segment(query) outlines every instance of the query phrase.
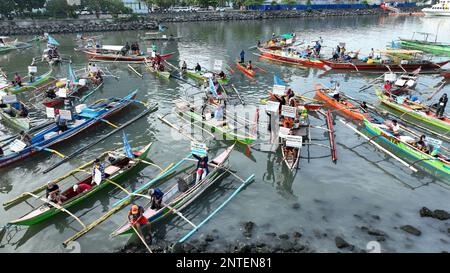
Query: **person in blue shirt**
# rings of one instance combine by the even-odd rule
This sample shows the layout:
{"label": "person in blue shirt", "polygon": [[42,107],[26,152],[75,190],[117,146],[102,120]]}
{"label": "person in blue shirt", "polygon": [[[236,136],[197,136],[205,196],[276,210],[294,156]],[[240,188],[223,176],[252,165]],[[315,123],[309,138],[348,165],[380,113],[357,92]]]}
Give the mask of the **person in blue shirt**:
{"label": "person in blue shirt", "polygon": [[244,63],[245,61],[245,53],[243,49],[240,54],[240,63]]}
{"label": "person in blue shirt", "polygon": [[164,194],[159,188],[149,189],[148,195],[151,197],[151,209],[157,210],[161,209],[162,205],[162,201]]}

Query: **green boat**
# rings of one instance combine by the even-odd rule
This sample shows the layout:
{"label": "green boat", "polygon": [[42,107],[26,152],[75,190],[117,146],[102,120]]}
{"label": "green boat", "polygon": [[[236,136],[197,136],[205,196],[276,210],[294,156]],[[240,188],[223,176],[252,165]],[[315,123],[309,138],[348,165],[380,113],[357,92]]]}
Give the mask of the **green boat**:
{"label": "green boat", "polygon": [[30,128],[30,121],[28,118],[24,117],[19,117],[19,111],[10,105],[6,105],[6,107],[2,108],[0,108],[0,116],[3,123],[9,127],[21,131],[28,131]]}
{"label": "green boat", "polygon": [[[450,56],[450,44],[446,43],[440,43],[436,41],[428,41],[428,37],[431,36],[436,36],[436,35],[429,33],[418,32],[414,32],[412,37],[411,39],[407,39],[399,38],[399,40],[401,47],[411,49],[415,49],[434,54],[445,54],[449,56]],[[414,39],[415,34],[423,35],[424,39],[420,40]]]}
{"label": "green boat", "polygon": [[161,71],[154,69],[151,65],[147,64],[146,63],[146,68],[152,73],[156,75],[161,78],[168,79],[171,77],[171,73],[168,71]]}
{"label": "green boat", "polygon": [[[112,152],[107,152],[102,155],[102,159],[105,163],[105,178],[98,186],[94,181],[93,186],[92,183],[93,178],[89,171],[85,175],[83,170],[92,170],[94,162],[92,161],[61,177],[53,181],[62,184],[66,183],[68,185],[62,185],[66,189],[61,191],[61,195],[64,195],[67,199],[60,206],[53,203],[49,204],[44,194],[40,197],[34,194],[33,196],[46,203],[28,213],[16,220],[9,222],[12,225],[20,225],[29,226],[37,224],[50,218],[62,211],[80,203],[107,186],[112,182],[119,183],[140,166],[142,161],[146,158],[149,152],[151,143],[133,154],[138,159],[129,158],[118,151]],[[81,193],[73,191],[73,185],[90,184],[92,188]],[[28,197],[29,193],[25,193],[12,201],[6,202],[3,206],[9,206],[21,199]],[[74,175],[80,172],[84,174],[84,178],[80,179],[79,178],[73,179]],[[32,192],[40,192],[46,189],[45,185]],[[111,163],[111,155],[114,155],[115,159]]]}
{"label": "green boat", "polygon": [[[204,81],[208,80],[211,75],[212,77],[212,73],[211,72],[207,72],[190,70],[187,70],[184,72],[187,77],[188,77],[203,83]],[[218,82],[222,85],[226,85],[230,83],[230,77],[228,76],[224,79],[218,79]]]}
{"label": "green boat", "polygon": [[[413,164],[419,163],[424,166],[433,171],[434,174],[443,174],[446,180],[450,182],[450,162],[448,156],[438,153],[439,147],[442,142],[435,140],[433,141],[434,145],[430,150],[431,154],[423,152],[414,146],[415,139],[412,137],[403,133],[399,136],[395,136],[387,130],[380,127],[382,123],[381,119],[377,118],[373,123],[364,118],[363,120],[365,127],[370,134],[376,137],[375,139],[387,144],[396,150],[406,155],[413,160]],[[426,142],[431,142],[432,139],[427,137]]]}
{"label": "green boat", "polygon": [[224,116],[224,120],[218,120],[212,117],[212,114],[218,106],[207,103],[203,111],[204,118],[202,118],[202,106],[197,106],[188,102],[187,100],[179,99],[174,101],[176,108],[176,112],[182,117],[186,116],[185,121],[188,122],[193,121],[198,122],[212,129],[212,132],[221,133],[224,138],[223,140],[232,140],[237,141],[243,144],[249,144],[253,142],[257,139],[257,136],[250,133],[247,129],[246,121],[239,117],[233,118],[234,114],[225,112]]}
{"label": "green boat", "polygon": [[41,87],[43,86],[55,78],[51,76],[52,70],[51,70],[46,73],[35,78],[34,81],[30,82],[30,81],[22,83],[22,86],[16,86],[7,88],[6,91],[12,94],[15,94],[30,90],[36,89]]}
{"label": "green boat", "polygon": [[[444,118],[440,119],[435,116],[434,112],[431,111],[429,107],[417,103],[409,104],[404,102],[400,97],[396,97],[397,101],[383,94],[382,90],[377,90],[376,93],[381,103],[402,113],[402,115],[406,115],[426,125],[446,131],[446,132],[450,130],[450,120],[446,115]],[[399,103],[401,101],[403,102]]]}
{"label": "green boat", "polygon": [[[226,162],[234,148],[234,144],[209,162],[211,170],[208,175],[204,178],[197,182],[196,181],[196,169],[195,167],[179,181],[166,190],[163,190],[164,194],[162,201],[165,205],[159,209],[152,209],[150,201],[144,206],[144,215],[149,221],[152,224],[168,216],[174,212],[174,208],[177,212],[184,209],[196,199],[213,184],[220,179],[226,174],[225,167]],[[112,236],[132,234],[134,231],[130,223],[128,221],[111,233]]]}

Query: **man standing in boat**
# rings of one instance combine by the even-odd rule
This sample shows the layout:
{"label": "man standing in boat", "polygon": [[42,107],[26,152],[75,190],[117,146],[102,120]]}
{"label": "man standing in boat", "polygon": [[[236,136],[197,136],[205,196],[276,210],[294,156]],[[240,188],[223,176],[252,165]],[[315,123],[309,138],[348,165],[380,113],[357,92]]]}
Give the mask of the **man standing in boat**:
{"label": "man standing in boat", "polygon": [[245,61],[245,53],[243,49],[240,54],[240,63],[244,63]]}
{"label": "man standing in boat", "polygon": [[206,155],[202,156],[196,155],[197,154],[192,154],[194,158],[198,160],[197,163],[196,179],[196,183],[205,178],[209,172],[208,164],[209,160],[208,159],[208,153],[207,155],[208,149],[206,149]]}
{"label": "man standing in boat", "polygon": [[436,117],[441,118],[443,118],[444,114],[444,111],[446,107],[447,101],[448,103],[448,98],[446,93],[445,92],[439,100],[436,111]]}

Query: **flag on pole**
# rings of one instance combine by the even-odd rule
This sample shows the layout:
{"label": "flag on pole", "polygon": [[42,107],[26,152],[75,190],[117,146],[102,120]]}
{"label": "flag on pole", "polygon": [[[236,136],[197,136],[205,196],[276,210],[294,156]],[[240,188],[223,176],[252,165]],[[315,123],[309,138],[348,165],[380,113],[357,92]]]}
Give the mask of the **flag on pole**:
{"label": "flag on pole", "polygon": [[123,141],[124,149],[125,153],[128,158],[134,158],[134,156],[132,152],[131,147],[128,141],[127,137],[125,133],[125,131],[123,131]]}
{"label": "flag on pole", "polygon": [[76,76],[74,71],[71,65],[69,63],[69,78],[70,82],[75,83],[76,81]]}
{"label": "flag on pole", "polygon": [[209,78],[209,83],[211,91],[214,97],[218,97],[218,95],[215,88],[214,84],[211,78]]}
{"label": "flag on pole", "polygon": [[59,46],[60,45],[52,36],[48,35],[48,44],[56,46]]}
{"label": "flag on pole", "polygon": [[280,78],[275,75],[274,76],[274,85],[278,85],[285,86],[285,83]]}

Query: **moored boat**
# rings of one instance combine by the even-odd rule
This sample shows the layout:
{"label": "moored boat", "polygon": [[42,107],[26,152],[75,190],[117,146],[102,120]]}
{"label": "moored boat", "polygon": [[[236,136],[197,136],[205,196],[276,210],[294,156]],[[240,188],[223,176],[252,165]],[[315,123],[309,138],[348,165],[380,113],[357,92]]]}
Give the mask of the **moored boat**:
{"label": "moored boat", "polygon": [[49,71],[41,75],[36,77],[32,80],[28,77],[29,80],[22,82],[22,86],[12,86],[10,85],[4,89],[11,94],[17,94],[26,91],[39,89],[55,79],[51,76],[52,72],[52,70]]}
{"label": "moored boat", "polygon": [[[182,210],[197,199],[201,194],[222,177],[226,172],[224,166],[234,148],[234,144],[209,162],[210,170],[206,177],[197,182],[196,181],[196,168],[192,168],[186,175],[175,184],[166,190],[163,190],[164,193],[162,203],[162,207],[158,209],[156,208],[152,209],[151,203],[144,204],[144,216],[148,219],[150,224],[152,224],[166,217],[175,212],[179,213]],[[130,223],[128,221],[111,233],[112,236],[124,235],[133,233],[134,231]]]}
{"label": "moored boat", "polygon": [[124,48],[123,46],[115,46],[105,45],[98,49],[82,50],[81,52],[91,57],[91,61],[119,62],[130,63],[142,63],[147,61],[150,62],[157,59],[159,55],[162,60],[166,60],[170,58],[173,54],[173,53],[158,55],[158,54],[154,57],[146,55],[127,54],[123,55],[122,52]]}
{"label": "moored boat", "polygon": [[357,120],[361,120],[369,115],[363,111],[359,106],[356,106],[349,101],[342,98],[339,102],[329,94],[333,91],[332,90],[325,88],[319,84],[315,86],[316,90],[315,96],[320,100],[325,102],[327,106],[331,107],[337,110],[341,114],[353,119]]}
{"label": "moored boat", "polygon": [[326,65],[333,69],[358,70],[356,71],[365,70],[377,70],[381,71],[400,70],[414,70],[420,68],[424,70],[427,69],[438,69],[443,66],[450,62],[450,60],[435,63],[430,61],[424,60],[405,60],[402,62],[386,61],[388,62],[375,62],[369,63],[364,61],[358,60],[353,59],[349,61],[337,61],[330,59],[327,60],[323,59],[321,61]]}
{"label": "moored boat", "polygon": [[312,58],[304,58],[300,56],[297,54],[292,53],[281,50],[272,50],[268,49],[258,48],[258,49],[261,53],[261,58],[274,61],[291,64],[298,65],[314,67],[319,68],[324,68],[324,63],[320,60]]}
{"label": "moored boat", "polygon": [[31,127],[29,118],[20,116],[20,112],[9,104],[5,104],[7,105],[1,105],[0,109],[0,113],[1,121],[6,125],[14,129],[21,131],[28,131]]}
{"label": "moored boat", "polygon": [[253,77],[256,73],[257,72],[253,69],[247,69],[247,67],[246,63],[243,63],[243,64],[238,61],[236,63],[236,67],[240,70],[245,74],[250,77]]}
{"label": "moored boat", "polygon": [[26,143],[19,137],[15,139],[7,145],[3,147],[3,153],[0,157],[0,169],[22,160],[35,154],[42,151],[46,151],[50,150],[49,147],[61,142],[66,141],[70,138],[101,122],[106,118],[121,110],[134,101],[137,91],[135,91],[122,98],[115,98],[98,101],[88,107],[82,109],[73,114],[72,121],[67,124],[67,129],[63,131],[54,123],[37,132],[30,135],[30,139],[29,143]]}
{"label": "moored boat", "polygon": [[[108,181],[101,181],[99,185],[94,181],[94,177],[89,173],[84,174],[84,178],[79,178],[75,181],[68,176],[56,179],[61,186],[61,193],[66,199],[59,206],[67,210],[71,207],[78,204],[91,197],[102,189],[111,184],[109,181],[120,183],[142,163],[141,160],[145,160],[150,150],[151,143],[139,150],[133,153],[133,159],[119,152],[119,150],[105,153],[98,159],[106,165],[104,171],[105,177]],[[8,223],[12,225],[18,225],[31,226],[47,220],[62,211],[61,209],[46,202],[46,203],[31,211],[19,218]],[[81,192],[73,190],[76,184],[78,187],[83,184],[91,185],[91,189]],[[93,169],[94,163],[92,160],[89,164],[83,165],[83,169],[88,170]],[[77,170],[71,172],[71,174],[77,173]],[[40,198],[45,200],[45,195]]]}
{"label": "moored boat", "polygon": [[[189,77],[198,81],[203,82],[214,76],[214,74],[210,72],[199,71],[189,70],[189,69],[184,71],[185,75]],[[230,83],[230,77],[227,75],[224,79],[220,78],[218,78],[218,82],[222,85],[226,85]]]}
{"label": "moored boat", "polygon": [[431,108],[420,103],[410,101],[400,96],[396,97],[392,95],[394,97],[390,97],[384,94],[381,90],[377,90],[376,94],[381,102],[389,107],[398,111],[418,121],[430,126],[443,130],[447,132],[450,130],[450,120],[448,116],[444,116],[443,118],[437,118]]}

